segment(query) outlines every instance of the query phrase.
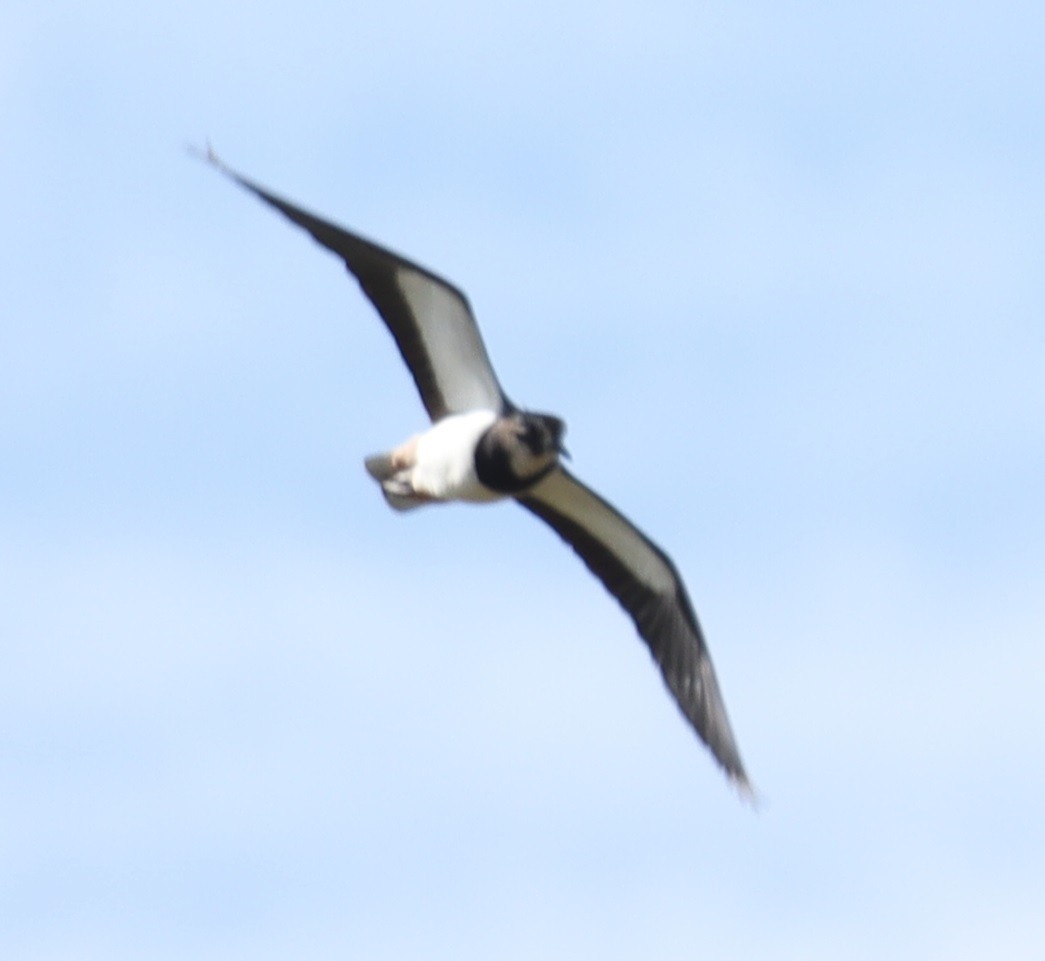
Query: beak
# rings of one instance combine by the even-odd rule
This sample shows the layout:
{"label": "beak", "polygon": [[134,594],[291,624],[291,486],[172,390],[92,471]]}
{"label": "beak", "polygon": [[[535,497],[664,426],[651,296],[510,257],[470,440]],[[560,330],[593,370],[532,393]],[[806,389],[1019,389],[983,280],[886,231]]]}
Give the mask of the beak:
{"label": "beak", "polygon": [[567,460],[572,460],[571,454],[565,446],[560,442],[557,447],[557,451],[559,455]]}

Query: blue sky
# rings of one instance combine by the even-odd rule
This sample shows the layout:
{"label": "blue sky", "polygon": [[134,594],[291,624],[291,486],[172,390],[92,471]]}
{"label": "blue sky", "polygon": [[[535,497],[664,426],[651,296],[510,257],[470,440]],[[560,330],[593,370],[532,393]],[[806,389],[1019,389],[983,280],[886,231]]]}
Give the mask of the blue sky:
{"label": "blue sky", "polygon": [[[1041,4],[759,3],[398,4],[39,4],[10,0],[0,10],[0,654],[0,956],[19,959],[532,958],[1039,958],[1045,945],[1045,706],[1045,69]],[[468,290],[504,385],[519,402],[565,416],[575,469],[666,546],[684,572],[709,640],[743,754],[766,803],[756,814],[740,803],[677,715],[630,623],[551,533],[513,506],[391,514],[360,462],[423,425],[423,412],[386,331],[336,261],[184,151],[209,138],[226,160],[265,184],[438,270]]]}

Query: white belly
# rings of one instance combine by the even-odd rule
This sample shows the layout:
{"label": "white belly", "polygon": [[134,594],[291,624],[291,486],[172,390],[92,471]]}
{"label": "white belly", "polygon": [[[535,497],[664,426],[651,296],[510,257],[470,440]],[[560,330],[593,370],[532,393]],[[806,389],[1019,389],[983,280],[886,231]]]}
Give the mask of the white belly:
{"label": "white belly", "polygon": [[491,491],[480,483],[475,473],[474,452],[478,440],[498,417],[493,411],[481,410],[446,417],[417,437],[416,458],[411,474],[411,485],[417,494],[442,500],[457,500],[479,502],[501,499],[504,495]]}

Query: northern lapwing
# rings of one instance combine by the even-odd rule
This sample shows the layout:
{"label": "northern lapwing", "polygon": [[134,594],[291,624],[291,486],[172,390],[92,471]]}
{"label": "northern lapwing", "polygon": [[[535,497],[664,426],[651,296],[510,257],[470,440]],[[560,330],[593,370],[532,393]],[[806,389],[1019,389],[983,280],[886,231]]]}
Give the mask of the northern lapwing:
{"label": "northern lapwing", "polygon": [[202,156],[225,174],[309,233],[315,240],[342,259],[388,327],[412,375],[433,425],[388,452],[366,458],[365,465],[390,505],[399,511],[447,501],[492,502],[511,497],[554,529],[629,614],[649,648],[678,707],[741,793],[751,798],[752,790],[735,742],[703,634],[680,575],[670,558],[614,507],[567,471],[562,463],[565,422],[556,416],[519,409],[502,390],[465,294],[455,285],[408,259],[298,207],[229,168],[208,148]]}

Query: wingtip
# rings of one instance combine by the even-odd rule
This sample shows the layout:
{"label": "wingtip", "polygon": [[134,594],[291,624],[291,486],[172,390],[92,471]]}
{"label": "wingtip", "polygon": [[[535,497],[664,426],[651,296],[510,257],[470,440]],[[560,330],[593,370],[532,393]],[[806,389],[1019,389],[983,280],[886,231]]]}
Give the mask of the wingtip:
{"label": "wingtip", "polygon": [[206,163],[242,187],[251,192],[269,204],[276,207],[293,220],[293,216],[290,212],[293,208],[286,202],[227,164],[217,153],[208,138],[203,147],[191,143],[187,145],[187,152],[193,157]]}
{"label": "wingtip", "polygon": [[215,151],[209,139],[207,139],[203,148],[194,143],[190,143],[186,145],[186,149],[189,155],[197,159],[201,160],[222,171],[228,173],[228,168]]}
{"label": "wingtip", "polygon": [[225,162],[216,152],[209,138],[203,147],[193,143],[187,144],[186,148],[189,155],[198,160],[202,161],[241,185],[257,193],[261,192],[259,188],[246,178],[229,166]]}
{"label": "wingtip", "polygon": [[754,786],[743,771],[729,773],[729,782],[743,802],[757,812],[762,809],[764,802],[764,797]]}

